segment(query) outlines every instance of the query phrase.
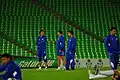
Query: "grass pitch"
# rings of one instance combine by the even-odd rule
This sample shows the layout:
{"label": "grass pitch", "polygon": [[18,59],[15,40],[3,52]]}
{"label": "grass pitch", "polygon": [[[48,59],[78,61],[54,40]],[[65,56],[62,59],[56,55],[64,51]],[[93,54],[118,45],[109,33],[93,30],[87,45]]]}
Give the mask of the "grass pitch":
{"label": "grass pitch", "polygon": [[77,69],[73,71],[66,71],[58,70],[58,71],[54,68],[49,68],[48,70],[44,70],[44,69],[40,71],[38,71],[35,69],[24,69],[22,70],[23,80],[88,80],[88,73],[87,69],[81,68],[83,69]]}
{"label": "grass pitch", "polygon": [[[38,71],[35,69],[24,69],[22,70],[23,80],[89,80],[88,77],[88,70],[85,68],[75,69],[77,70],[71,71],[64,71],[60,70],[58,71],[54,68],[50,68],[47,70],[43,70],[45,69]],[[96,80],[111,80],[110,76],[109,78],[99,79],[93,79]]]}

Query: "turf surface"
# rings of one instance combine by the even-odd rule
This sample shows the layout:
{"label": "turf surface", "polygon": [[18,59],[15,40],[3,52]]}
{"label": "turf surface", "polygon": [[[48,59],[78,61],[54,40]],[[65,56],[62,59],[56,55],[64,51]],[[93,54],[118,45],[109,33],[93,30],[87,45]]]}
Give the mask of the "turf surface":
{"label": "turf surface", "polygon": [[77,69],[73,71],[61,71],[63,70],[59,71],[58,71],[54,68],[55,69],[51,68],[47,70],[42,69],[44,70],[38,71],[35,69],[23,69],[22,72],[23,76],[23,80],[88,80],[88,76],[87,69]]}
{"label": "turf surface", "polygon": [[[48,70],[44,70],[44,69],[40,71],[38,71],[35,69],[23,69],[22,72],[23,76],[23,80],[88,80],[88,70],[84,68],[73,70],[75,71],[61,71],[63,70],[59,71],[58,71],[54,68],[49,68]],[[103,79],[94,79],[97,80],[112,80],[109,78],[105,78]]]}

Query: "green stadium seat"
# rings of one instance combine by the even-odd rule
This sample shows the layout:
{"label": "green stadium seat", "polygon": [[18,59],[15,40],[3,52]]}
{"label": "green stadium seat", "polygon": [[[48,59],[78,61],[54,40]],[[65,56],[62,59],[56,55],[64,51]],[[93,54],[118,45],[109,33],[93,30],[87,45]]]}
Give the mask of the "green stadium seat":
{"label": "green stadium seat", "polygon": [[[36,47],[35,45],[36,39],[39,35],[39,33],[40,29],[44,29],[46,33],[48,43],[47,44],[47,55],[49,59],[56,59],[56,55],[55,46],[52,42],[52,41],[57,39],[57,32],[58,30],[62,30],[67,44],[67,38],[68,40],[67,31],[72,29],[77,40],[76,56],[75,57],[79,59],[82,58],[82,59],[89,58],[95,59],[96,58],[107,58],[107,56],[106,52],[104,48],[104,44],[97,41],[88,36],[89,35],[84,34],[78,30],[75,29],[70,26],[65,24],[62,21],[58,20],[52,16],[48,13],[42,10],[31,2],[31,0],[1,0],[2,4],[0,8],[0,17],[1,15],[0,24],[0,31],[4,31],[7,35],[12,37],[20,42],[25,44],[35,51],[36,51]],[[106,0],[40,0],[41,3],[46,5],[53,9],[54,10],[64,15],[77,24],[81,27],[92,32],[97,35],[103,37],[107,35],[109,27],[114,26],[115,26],[119,29],[120,24],[119,22],[120,16],[120,12],[119,7],[107,2]],[[19,48],[3,39],[1,39],[0,42],[0,53],[11,53],[12,55],[27,56],[32,57],[33,55],[23,50],[19,49]]]}

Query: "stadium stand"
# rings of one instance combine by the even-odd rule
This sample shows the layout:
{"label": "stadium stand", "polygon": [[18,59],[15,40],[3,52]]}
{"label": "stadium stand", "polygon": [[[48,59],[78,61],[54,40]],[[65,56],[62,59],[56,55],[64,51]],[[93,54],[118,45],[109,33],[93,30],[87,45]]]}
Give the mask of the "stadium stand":
{"label": "stadium stand", "polygon": [[[67,42],[67,31],[69,30],[73,30],[77,39],[77,44],[76,55],[75,57],[79,59],[90,58],[107,58],[106,52],[105,52],[103,43],[100,42],[92,38],[86,34],[85,34],[69,25],[67,25],[62,21],[58,19],[57,19],[53,16],[36,5],[29,0],[1,0],[0,15],[0,30],[9,36],[18,41],[22,44],[26,44],[26,46],[29,46],[35,53],[36,49],[35,43],[36,39],[36,37],[40,35],[39,34],[40,29],[44,29],[46,31],[46,35],[48,39],[47,42],[47,55],[49,59],[55,59],[56,57],[55,49],[55,45],[52,44],[52,41],[57,39],[57,35],[56,34],[58,30],[62,30]],[[119,30],[120,23],[118,22],[120,21],[119,6],[116,6],[110,3],[106,0],[56,0],[58,1],[52,0],[40,0],[40,4],[43,4],[49,7],[59,13],[62,14],[69,19],[80,26],[81,27],[86,29],[93,33],[103,37],[107,35],[108,33],[107,29],[112,26],[116,26]],[[12,53],[13,55],[26,56],[32,57],[33,55],[28,53],[27,51],[22,50],[18,47],[10,43],[4,39],[0,38],[0,53]]]}

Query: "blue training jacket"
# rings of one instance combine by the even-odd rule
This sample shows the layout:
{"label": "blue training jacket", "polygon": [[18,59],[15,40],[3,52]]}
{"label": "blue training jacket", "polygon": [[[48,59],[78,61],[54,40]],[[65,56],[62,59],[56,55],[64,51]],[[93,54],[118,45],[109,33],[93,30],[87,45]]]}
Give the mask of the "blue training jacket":
{"label": "blue training jacket", "polygon": [[73,37],[72,37],[68,39],[68,47],[67,52],[75,52],[76,44],[76,39]]}
{"label": "blue training jacket", "polygon": [[112,53],[119,53],[120,51],[119,41],[117,37],[112,35],[107,35],[109,36],[105,37],[104,42],[105,47],[107,51],[107,52]]}
{"label": "blue training jacket", "polygon": [[8,78],[15,78],[17,80],[22,80],[21,73],[21,71],[18,65],[12,61],[9,61],[8,64],[2,64],[0,67],[0,72],[5,72],[2,74],[0,74],[0,78],[2,78],[4,80],[8,80]]}
{"label": "blue training jacket", "polygon": [[41,49],[42,50],[46,49],[46,44],[47,40],[46,36],[39,36],[36,40],[36,44],[37,48]]}
{"label": "blue training jacket", "polygon": [[60,50],[65,51],[65,41],[63,35],[59,36],[57,41],[56,42],[56,50],[59,51]]}

